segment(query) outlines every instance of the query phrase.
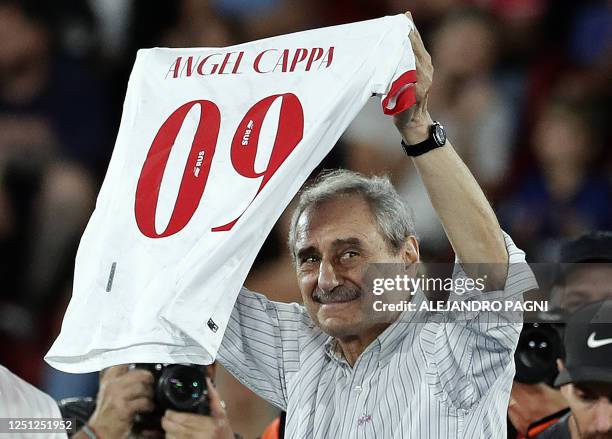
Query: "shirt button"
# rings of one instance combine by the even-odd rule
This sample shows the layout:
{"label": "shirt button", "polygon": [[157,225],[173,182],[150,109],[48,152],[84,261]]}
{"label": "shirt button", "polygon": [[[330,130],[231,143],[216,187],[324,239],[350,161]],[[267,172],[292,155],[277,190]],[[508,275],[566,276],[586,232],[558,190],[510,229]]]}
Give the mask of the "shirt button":
{"label": "shirt button", "polygon": [[361,393],[362,389],[362,387],[358,385],[354,387],[354,389],[356,393]]}

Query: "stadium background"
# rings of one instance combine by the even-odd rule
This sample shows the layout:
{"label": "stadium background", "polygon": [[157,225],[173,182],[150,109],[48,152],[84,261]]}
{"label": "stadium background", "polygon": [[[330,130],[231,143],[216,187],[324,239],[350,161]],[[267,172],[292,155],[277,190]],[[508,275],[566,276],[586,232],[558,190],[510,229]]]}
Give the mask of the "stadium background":
{"label": "stadium background", "polygon": [[[126,84],[136,50],[141,47],[225,46],[289,32],[361,20],[411,10],[437,69],[430,99],[431,115],[444,123],[456,148],[484,187],[505,228],[533,262],[554,261],[560,241],[595,229],[612,229],[612,153],[610,149],[610,85],[612,77],[612,1],[497,0],[207,0],[156,1],[146,0],[57,0],[53,2],[0,0],[0,363],[57,398],[96,394],[96,374],[77,376],[58,373],[41,360],[58,331],[69,298],[74,257],[79,238],[94,205],[118,127]],[[372,98],[321,166],[342,166],[368,173],[388,173],[414,208],[425,260],[450,261],[452,254],[409,159],[402,157],[397,131]],[[284,243],[289,219],[284,214],[265,244],[246,283],[253,290],[265,292],[274,300],[299,301],[299,293]],[[222,371],[217,378],[233,427],[248,438],[255,437],[277,412]]]}

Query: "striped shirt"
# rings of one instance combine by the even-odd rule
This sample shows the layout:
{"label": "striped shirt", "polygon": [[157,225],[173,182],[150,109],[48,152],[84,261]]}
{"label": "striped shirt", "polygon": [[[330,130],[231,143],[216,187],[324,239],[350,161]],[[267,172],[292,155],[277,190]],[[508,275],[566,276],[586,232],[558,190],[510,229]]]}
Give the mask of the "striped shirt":
{"label": "striped shirt", "polygon": [[[302,305],[273,302],[243,288],[239,295],[219,351],[218,359],[234,376],[260,396],[287,412],[286,439],[327,438],[346,439],[377,438],[384,439],[407,438],[501,438],[506,436],[506,414],[514,371],[513,355],[522,324],[509,319],[502,313],[480,312],[460,321],[453,321],[452,313],[428,312],[424,315],[407,310],[367,347],[352,368],[338,352],[335,340],[317,328]],[[510,264],[504,291],[485,293],[488,298],[509,299],[537,286],[533,274],[525,263],[524,253],[505,235]],[[456,263],[453,277],[466,276],[460,265]],[[473,300],[475,296],[450,294],[458,300]],[[414,298],[416,302],[425,300],[420,291]]]}

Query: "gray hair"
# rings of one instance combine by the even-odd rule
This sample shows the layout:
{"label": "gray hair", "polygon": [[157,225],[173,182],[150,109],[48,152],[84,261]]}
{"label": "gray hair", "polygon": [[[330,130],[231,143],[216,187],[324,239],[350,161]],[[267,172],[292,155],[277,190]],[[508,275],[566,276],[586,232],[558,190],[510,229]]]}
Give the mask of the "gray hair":
{"label": "gray hair", "polygon": [[389,180],[388,176],[377,176],[367,177],[357,172],[344,169],[322,171],[317,177],[314,182],[301,191],[298,204],[293,213],[291,220],[288,241],[289,249],[293,259],[296,258],[295,249],[297,224],[302,213],[308,208],[339,197],[350,195],[361,195],[368,204],[376,220],[380,233],[391,249],[396,253],[400,250],[408,236],[416,235],[414,224],[412,209],[398,193]]}

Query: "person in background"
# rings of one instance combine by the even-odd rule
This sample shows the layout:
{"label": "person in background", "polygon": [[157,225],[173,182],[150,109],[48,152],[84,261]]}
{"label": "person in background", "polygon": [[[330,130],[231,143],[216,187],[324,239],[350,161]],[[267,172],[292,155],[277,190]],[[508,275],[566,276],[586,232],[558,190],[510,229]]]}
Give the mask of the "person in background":
{"label": "person in background", "polygon": [[436,61],[436,73],[438,80],[432,85],[429,103],[432,110],[443,120],[458,152],[486,192],[493,193],[502,185],[507,174],[511,160],[516,114],[516,109],[503,91],[495,76],[494,68],[500,54],[499,41],[499,28],[493,16],[485,10],[474,8],[465,8],[452,11],[442,21],[432,38],[432,56]]}
{"label": "person in background", "polygon": [[108,148],[107,110],[102,86],[82,62],[65,55],[60,46],[53,21],[60,6],[54,3],[25,0],[0,0],[0,126],[0,272],[3,276],[3,284],[0,290],[0,333],[5,348],[0,350],[0,361],[25,378],[34,382],[40,380],[40,361],[54,307],[61,301],[62,289],[70,272],[79,237],[94,206],[95,194],[94,172]]}
{"label": "person in background", "polygon": [[561,296],[559,300],[562,309],[569,315],[584,305],[601,300],[612,299],[612,231],[597,231],[582,236],[566,243],[561,247],[562,283]]}
{"label": "person in background", "polygon": [[113,366],[100,373],[100,388],[95,403],[91,399],[73,398],[59,402],[64,417],[79,417],[79,424],[84,424],[80,430],[73,435],[71,439],[132,439],[151,438],[184,439],[196,438],[203,439],[240,439],[239,435],[233,433],[225,409],[225,404],[221,399],[210,377],[214,377],[216,365],[207,366],[207,386],[209,390],[210,416],[167,410],[161,420],[162,430],[150,429],[135,432],[134,427],[136,414],[154,411],[154,378],[150,371],[141,369],[131,369],[126,365]]}
{"label": "person in background", "polygon": [[531,436],[537,439],[612,439],[612,355],[612,299],[590,304],[574,312],[568,321],[565,336],[565,360],[558,359],[559,374],[555,382],[568,402],[570,410],[554,424],[536,436]]}
{"label": "person in background", "polygon": [[[27,0],[0,0],[0,128],[0,184],[8,199],[6,206],[11,212],[20,228],[9,248],[14,247],[8,262],[14,267],[10,289],[20,291],[21,300],[26,300],[34,307],[46,306],[49,293],[56,286],[58,274],[64,267],[58,266],[69,254],[91,211],[95,194],[94,174],[105,158],[110,145],[108,133],[108,109],[102,84],[81,61],[64,55],[57,43],[58,36],[54,32],[52,7]],[[28,221],[22,217],[29,214],[33,217]]]}
{"label": "person in background", "polygon": [[536,125],[532,140],[537,166],[520,180],[518,186],[498,210],[502,225],[513,233],[518,242],[525,243],[527,252],[537,261],[553,261],[559,249],[559,241],[577,236],[591,230],[603,230],[612,228],[612,210],[610,186],[603,176],[592,170],[600,149],[598,130],[599,126],[594,123],[597,113],[590,103],[556,94],[546,104]]}
{"label": "person in background", "polygon": [[268,425],[259,439],[284,439],[285,435],[284,435],[286,419],[286,413],[284,411]]}
{"label": "person in background", "polygon": [[558,420],[561,416],[567,412],[568,403],[559,390],[552,387],[545,383],[528,384],[519,382],[515,380],[512,387],[510,403],[508,409],[508,416],[514,430],[510,430],[508,437],[510,439],[516,438],[521,439],[532,437],[534,433],[543,430]]}
{"label": "person in background", "polygon": [[[612,231],[596,231],[581,236],[562,245],[559,260],[561,269],[556,280],[558,287],[554,290],[559,297],[553,297],[552,300],[564,315],[570,315],[583,306],[603,300],[612,300]],[[532,437],[554,423],[567,412],[568,402],[560,391],[544,383],[528,384],[514,381],[508,412],[509,418],[521,437]]]}

